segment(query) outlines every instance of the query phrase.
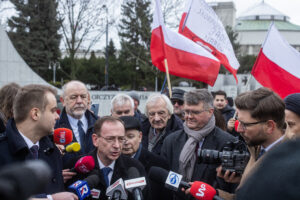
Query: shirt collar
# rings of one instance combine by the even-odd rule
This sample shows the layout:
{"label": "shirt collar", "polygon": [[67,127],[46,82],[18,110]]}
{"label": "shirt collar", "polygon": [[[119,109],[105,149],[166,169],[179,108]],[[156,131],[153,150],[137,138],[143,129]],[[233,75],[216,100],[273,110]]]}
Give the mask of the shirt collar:
{"label": "shirt collar", "polygon": [[97,156],[98,161],[99,165],[100,170],[101,169],[105,167],[108,167],[112,169],[112,172],[114,170],[115,162],[114,160],[110,165],[106,166],[102,163],[98,155]]}
{"label": "shirt collar", "polygon": [[39,142],[38,140],[36,144],[35,144],[27,137],[22,133],[19,131],[20,134],[23,138],[29,149],[34,145],[37,145],[39,148]]}
{"label": "shirt collar", "polygon": [[267,152],[268,151],[274,146],[281,141],[284,137],[284,135],[282,136],[274,142],[268,146],[269,147],[263,148],[261,145],[261,149],[263,149]]}

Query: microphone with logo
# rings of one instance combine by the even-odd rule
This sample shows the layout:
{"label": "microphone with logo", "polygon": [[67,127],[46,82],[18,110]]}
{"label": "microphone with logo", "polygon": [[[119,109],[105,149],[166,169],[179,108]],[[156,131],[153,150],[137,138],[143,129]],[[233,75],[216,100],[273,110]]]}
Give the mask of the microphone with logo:
{"label": "microphone with logo", "polygon": [[186,189],[191,188],[190,193],[192,196],[199,200],[221,200],[223,199],[216,195],[216,191],[213,187],[208,184],[199,181],[195,181],[192,185],[186,182],[181,180],[182,179],[182,175],[176,173],[171,171],[169,172],[163,168],[157,167],[156,168],[155,166],[150,168],[149,174],[149,178],[159,183],[165,183],[165,187],[170,189],[174,191],[178,191],[182,188]]}
{"label": "microphone with logo", "polygon": [[[74,183],[68,187],[70,191],[74,193],[78,196],[79,200],[83,200],[89,198],[91,195],[92,197],[93,198],[99,198],[100,192],[100,191],[93,189],[94,190],[90,190],[90,188],[94,188],[99,184],[100,180],[99,175],[95,174],[92,174],[83,180],[79,180]],[[95,197],[95,192],[97,192],[96,196]]]}
{"label": "microphone with logo", "polygon": [[125,186],[126,190],[132,193],[134,197],[135,200],[143,200],[142,190],[143,190],[146,185],[146,181],[145,177],[140,177],[140,174],[136,167],[130,167],[128,170],[128,177],[133,179],[125,180]]}
{"label": "microphone with logo", "polygon": [[55,144],[66,145],[70,144],[71,143],[73,139],[73,135],[72,130],[71,130],[67,128],[58,128],[54,130],[53,136],[53,140]]}
{"label": "microphone with logo", "polygon": [[195,181],[192,185],[190,190],[190,194],[195,198],[198,200],[223,200],[222,198],[216,195],[217,193],[215,189],[210,185],[206,183],[198,181]]}
{"label": "microphone with logo", "polygon": [[76,162],[75,167],[70,170],[72,172],[77,172],[83,174],[89,173],[89,172],[93,170],[95,166],[95,162],[93,157],[91,156],[85,156],[83,157],[82,157]]}
{"label": "microphone with logo", "polygon": [[106,194],[110,200],[127,200],[128,197],[124,187],[124,182],[122,178],[121,178],[107,188],[106,193]]}
{"label": "microphone with logo", "polygon": [[178,191],[182,188],[186,188],[184,189],[190,188],[190,186],[187,182],[183,181],[182,180],[182,175],[176,173],[171,171],[169,173],[168,171],[164,169],[159,167],[154,166],[150,168],[149,174],[149,178],[159,183],[165,183],[165,187],[174,191]]}

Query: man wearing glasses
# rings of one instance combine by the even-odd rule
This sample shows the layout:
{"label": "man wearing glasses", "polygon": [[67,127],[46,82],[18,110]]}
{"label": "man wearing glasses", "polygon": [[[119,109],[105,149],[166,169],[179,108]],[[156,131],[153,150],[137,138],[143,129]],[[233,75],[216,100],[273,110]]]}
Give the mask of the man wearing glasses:
{"label": "man wearing glasses", "polygon": [[98,117],[94,115],[91,111],[88,110],[88,91],[84,83],[74,80],[65,84],[62,89],[63,91],[60,101],[62,102],[64,107],[61,113],[59,121],[56,123],[55,128],[60,128],[60,127],[72,129],[73,133],[73,138],[74,142],[79,142],[81,146],[80,154],[89,153],[94,147],[92,143],[92,138],[93,128],[94,124]]}
{"label": "man wearing glasses", "polygon": [[[240,188],[254,170],[254,168],[258,168],[262,156],[282,141],[284,137],[285,113],[285,105],[282,99],[274,92],[266,88],[259,88],[259,89],[241,94],[236,98],[235,102],[239,124],[237,130],[244,139],[248,146],[251,157],[242,176],[237,178],[234,173],[230,174],[228,170],[225,174],[221,174],[221,168],[218,168],[218,176],[224,178],[227,182],[240,183],[237,190]],[[226,199],[233,199],[234,197],[220,190],[219,195]]]}
{"label": "man wearing glasses", "polygon": [[[229,134],[216,127],[215,122],[213,102],[213,97],[207,89],[197,89],[185,93],[184,98],[184,108],[185,118],[184,129],[175,132],[169,135],[165,140],[160,154],[167,160],[171,170],[179,173],[183,176],[183,180],[187,182],[194,181],[202,181],[214,186],[220,187],[220,184],[225,184],[224,182],[217,180],[216,172],[217,164],[205,164],[200,161],[197,155],[198,149],[209,149],[221,151],[227,142],[236,140],[235,138]],[[183,194],[177,194],[176,199],[187,199]]]}
{"label": "man wearing glasses", "polygon": [[[125,128],[122,120],[118,118],[110,116],[106,116],[97,120],[94,126],[94,132],[92,136],[93,145],[97,148],[88,154],[94,157],[95,165],[95,170],[85,175],[84,176],[87,177],[91,174],[95,173],[99,174],[100,179],[100,183],[96,187],[96,189],[101,190],[99,199],[107,199],[106,194],[106,188],[121,178],[124,180],[130,179],[134,177],[128,177],[128,172],[127,170],[131,167],[135,167],[139,171],[140,177],[145,177],[146,173],[142,164],[138,161],[134,159],[127,156],[121,155],[124,144],[126,140],[125,133]],[[83,180],[82,174],[78,174],[76,178],[82,180]],[[147,189],[142,192],[146,197]],[[133,199],[129,195],[129,199]]]}
{"label": "man wearing glasses", "polygon": [[175,131],[180,130],[183,128],[181,120],[177,116],[173,114],[174,110],[173,106],[170,100],[166,95],[162,94],[154,94],[149,97],[146,102],[145,114],[148,118],[142,122],[142,134],[143,132],[142,143],[143,147],[156,154],[160,155],[162,145],[165,138],[171,133]]}

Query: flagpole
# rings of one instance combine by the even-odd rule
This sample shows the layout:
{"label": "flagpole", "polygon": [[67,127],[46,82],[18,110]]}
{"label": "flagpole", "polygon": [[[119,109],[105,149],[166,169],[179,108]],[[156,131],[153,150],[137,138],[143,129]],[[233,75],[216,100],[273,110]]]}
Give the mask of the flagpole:
{"label": "flagpole", "polygon": [[166,72],[167,77],[167,81],[168,85],[169,93],[170,98],[172,98],[172,93],[170,79],[169,74],[168,63],[166,58],[165,57],[164,61]]}

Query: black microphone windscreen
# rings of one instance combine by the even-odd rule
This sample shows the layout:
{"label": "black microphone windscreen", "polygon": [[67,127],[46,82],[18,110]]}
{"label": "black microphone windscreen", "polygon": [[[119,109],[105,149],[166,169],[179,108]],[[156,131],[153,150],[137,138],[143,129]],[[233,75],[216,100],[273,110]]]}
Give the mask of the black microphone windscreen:
{"label": "black microphone windscreen", "polygon": [[130,167],[127,172],[128,174],[128,178],[130,179],[139,178],[140,176],[140,174],[136,167]]}
{"label": "black microphone windscreen", "polygon": [[91,174],[93,175],[89,175],[86,179],[85,177],[84,182],[85,180],[90,188],[94,188],[99,184],[100,180],[99,176],[100,178],[100,176],[96,174]]}
{"label": "black microphone windscreen", "polygon": [[150,168],[149,174],[149,178],[157,182],[161,183],[165,183],[165,182],[167,178],[169,173],[168,171],[164,169],[159,167],[154,166]]}

